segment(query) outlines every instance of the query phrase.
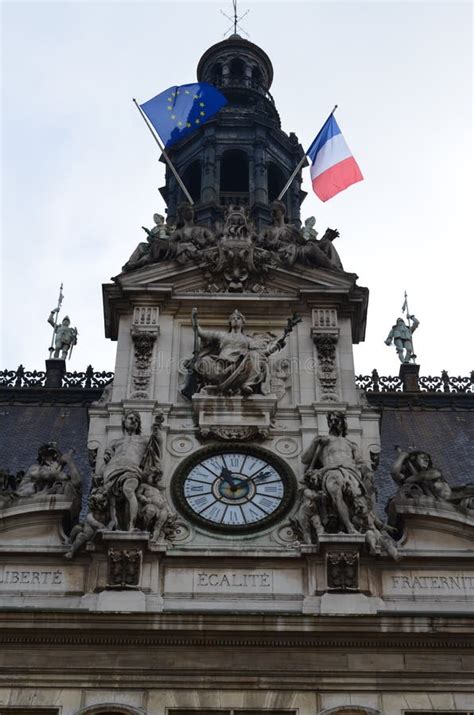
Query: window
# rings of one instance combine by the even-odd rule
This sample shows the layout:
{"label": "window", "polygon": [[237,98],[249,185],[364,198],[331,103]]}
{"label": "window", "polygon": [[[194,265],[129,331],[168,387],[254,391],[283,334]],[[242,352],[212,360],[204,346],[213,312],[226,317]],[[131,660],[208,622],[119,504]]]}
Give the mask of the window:
{"label": "window", "polygon": [[296,715],[296,710],[291,710],[249,709],[248,710],[242,709],[192,709],[187,708],[187,709],[167,709],[167,715]]}
{"label": "window", "polygon": [[201,165],[200,161],[196,160],[187,167],[183,173],[183,181],[194,202],[199,202],[201,195]]}
{"label": "window", "polygon": [[228,150],[223,155],[221,160],[220,181],[220,188],[222,192],[249,192],[249,174],[248,159],[246,153],[241,150]]}
{"label": "window", "polygon": [[287,178],[283,172],[277,165],[273,163],[269,163],[268,168],[268,198],[270,202],[274,200],[278,197],[286,182]]}
{"label": "window", "polygon": [[231,60],[230,67],[230,73],[233,78],[244,78],[245,72],[245,66],[244,62],[240,59],[236,59]]}

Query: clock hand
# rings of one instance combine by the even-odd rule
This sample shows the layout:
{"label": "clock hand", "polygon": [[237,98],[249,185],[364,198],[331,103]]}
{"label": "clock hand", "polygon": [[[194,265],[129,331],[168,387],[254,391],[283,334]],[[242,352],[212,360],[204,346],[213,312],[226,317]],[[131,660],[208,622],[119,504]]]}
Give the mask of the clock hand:
{"label": "clock hand", "polygon": [[264,481],[267,477],[271,476],[271,472],[267,471],[263,471],[256,475],[254,478],[250,477],[249,476],[248,481],[252,481],[255,484],[260,481]]}
{"label": "clock hand", "polygon": [[232,475],[232,472],[225,466],[223,466],[221,471],[220,478],[227,482],[230,486],[231,488],[235,488],[236,485]]}

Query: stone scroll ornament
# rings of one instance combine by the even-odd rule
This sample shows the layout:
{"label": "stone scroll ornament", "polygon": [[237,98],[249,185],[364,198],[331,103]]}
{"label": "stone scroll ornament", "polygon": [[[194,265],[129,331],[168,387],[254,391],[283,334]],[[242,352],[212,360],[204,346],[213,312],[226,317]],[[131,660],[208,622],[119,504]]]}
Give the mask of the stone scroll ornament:
{"label": "stone scroll ornament", "polygon": [[292,527],[299,538],[306,544],[317,544],[319,536],[323,534],[364,534],[367,548],[371,556],[386,553],[394,558],[398,558],[396,545],[389,533],[396,530],[386,525],[376,516],[373,496],[375,492],[371,467],[364,462],[356,444],[347,438],[347,425],[345,415],[340,412],[334,411],[327,414],[328,434],[315,437],[309,447],[302,455],[302,461],[305,467],[304,483],[300,493],[299,508],[292,522]]}
{"label": "stone scroll ornament", "polygon": [[183,203],[178,209],[178,222],[176,228],[165,225],[161,216],[155,215],[155,227],[147,232],[147,243],[140,243],[122,269],[123,272],[130,272],[151,264],[169,261],[182,265],[198,265],[203,269],[207,284],[205,292],[234,293],[250,292],[257,294],[266,292],[266,277],[277,267],[291,268],[296,264],[340,272],[344,269],[333,243],[340,233],[335,229],[328,228],[320,241],[314,228],[314,216],[307,219],[302,230],[288,223],[285,215],[286,209],[284,203],[276,201],[272,203],[272,224],[257,233],[245,207],[234,205],[227,207],[223,222],[213,230],[195,223],[193,206]]}
{"label": "stone scroll ornament", "polygon": [[391,470],[391,475],[398,488],[397,493],[390,500],[387,506],[389,524],[398,525],[399,513],[404,512],[405,508],[412,506],[423,507],[436,511],[453,511],[474,518],[474,484],[470,483],[460,486],[450,486],[444,477],[442,471],[434,467],[432,458],[426,451],[414,449],[405,451],[397,447],[397,456]]}
{"label": "stone scroll ornament", "polygon": [[137,411],[132,410],[125,413],[122,420],[123,436],[113,442],[105,451],[103,464],[94,477],[92,490],[89,499],[89,509],[85,520],[77,526],[71,535],[69,549],[65,557],[72,558],[85,543],[92,541],[98,532],[105,530],[117,530],[126,532],[141,531],[148,532],[153,542],[162,543],[173,538],[177,526],[176,515],[171,512],[165,496],[161,469],[162,444],[161,427],[164,418],[160,412],[155,418],[150,436],[146,437],[141,434],[141,418]]}
{"label": "stone scroll ornament", "polygon": [[204,330],[199,326],[197,308],[192,310],[192,323],[194,335],[194,344],[193,357],[187,362],[188,376],[181,394],[190,400],[195,392],[211,395],[239,395],[243,397],[249,397],[254,394],[272,395],[272,377],[269,360],[271,355],[281,350],[286,344],[286,338],[302,319],[295,314],[289,319],[281,337],[277,339],[270,336],[252,337],[244,333],[245,317],[237,308],[229,317],[229,327],[228,332]]}

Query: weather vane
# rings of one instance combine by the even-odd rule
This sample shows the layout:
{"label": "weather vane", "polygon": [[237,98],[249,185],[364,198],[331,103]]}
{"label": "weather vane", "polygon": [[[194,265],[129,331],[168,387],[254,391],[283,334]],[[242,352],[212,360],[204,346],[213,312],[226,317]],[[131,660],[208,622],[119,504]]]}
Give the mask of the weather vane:
{"label": "weather vane", "polygon": [[242,32],[249,38],[249,34],[239,24],[242,19],[251,11],[247,9],[242,15],[238,16],[237,5],[237,0],[232,0],[234,14],[232,18],[222,10],[220,10],[221,14],[225,16],[232,24],[224,33],[224,37],[232,31],[235,36],[237,33],[237,29]]}

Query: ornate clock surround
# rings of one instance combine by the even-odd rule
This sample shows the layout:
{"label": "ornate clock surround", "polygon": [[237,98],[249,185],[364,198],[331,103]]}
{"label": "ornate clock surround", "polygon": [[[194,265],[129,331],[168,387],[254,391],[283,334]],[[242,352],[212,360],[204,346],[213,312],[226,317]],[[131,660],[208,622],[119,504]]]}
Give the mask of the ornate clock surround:
{"label": "ornate clock surround", "polygon": [[[249,534],[262,531],[282,520],[288,513],[293,505],[296,496],[297,486],[296,478],[288,464],[269,450],[250,444],[240,442],[226,445],[216,444],[202,448],[183,460],[176,469],[171,480],[171,493],[174,504],[180,513],[198,526],[212,532],[231,535]],[[252,523],[247,522],[239,524],[217,523],[199,514],[191,507],[185,494],[185,484],[194,468],[207,459],[229,454],[240,455],[245,455],[264,462],[277,473],[283,487],[283,492],[278,505],[266,516]],[[214,482],[209,491],[224,487],[224,495],[231,496],[220,476],[216,473]],[[250,501],[256,490],[252,490],[243,496]],[[236,493],[236,502],[240,502],[239,495]],[[206,506],[203,511],[207,510]]]}

